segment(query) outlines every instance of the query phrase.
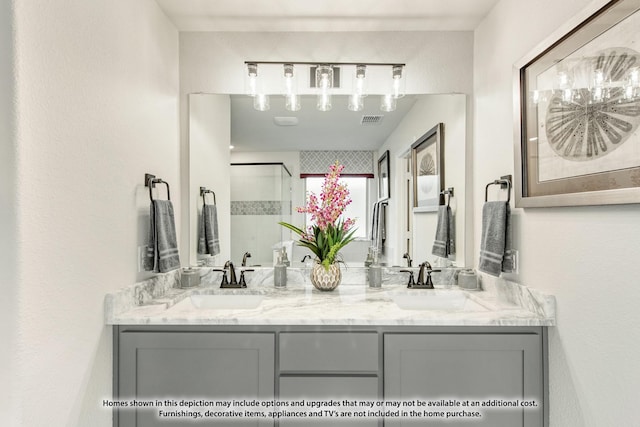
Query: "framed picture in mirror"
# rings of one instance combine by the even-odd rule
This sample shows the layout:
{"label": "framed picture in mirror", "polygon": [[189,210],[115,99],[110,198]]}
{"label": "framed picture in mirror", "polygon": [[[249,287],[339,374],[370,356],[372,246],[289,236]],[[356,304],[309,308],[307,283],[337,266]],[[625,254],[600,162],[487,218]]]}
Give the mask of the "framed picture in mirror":
{"label": "framed picture in mirror", "polygon": [[430,212],[437,211],[438,207],[441,203],[442,196],[441,193],[444,189],[444,164],[443,141],[443,123],[439,123],[415,141],[411,146],[413,188],[414,212]]}
{"label": "framed picture in mirror", "polygon": [[378,201],[386,200],[390,198],[390,162],[389,157],[390,153],[388,149],[383,155],[379,158],[378,163],[377,175],[378,179]]}
{"label": "framed picture in mirror", "polygon": [[615,0],[602,5],[593,5],[583,11],[514,65],[515,207],[540,207],[640,203],[640,31],[640,3],[636,0]]}

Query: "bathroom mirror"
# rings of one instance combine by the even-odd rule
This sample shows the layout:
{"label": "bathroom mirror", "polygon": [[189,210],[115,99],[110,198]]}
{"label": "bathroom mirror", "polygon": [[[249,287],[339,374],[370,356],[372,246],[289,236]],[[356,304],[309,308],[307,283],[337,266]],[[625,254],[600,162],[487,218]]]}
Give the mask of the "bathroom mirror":
{"label": "bathroom mirror", "polygon": [[[445,188],[455,187],[455,195],[450,201],[456,224],[456,253],[451,257],[456,266],[466,266],[468,258],[466,240],[466,190],[467,101],[465,95],[457,94],[435,95],[408,95],[398,100],[396,110],[391,112],[380,111],[380,96],[366,96],[363,111],[348,111],[348,95],[333,96],[332,109],[327,112],[317,111],[315,95],[301,96],[302,110],[294,112],[286,111],[283,96],[271,96],[269,111],[258,111],[253,108],[253,99],[245,95],[225,95],[193,94],[189,97],[189,159],[190,169],[190,192],[197,192],[201,181],[208,180],[217,195],[218,211],[221,234],[228,233],[228,237],[220,236],[221,250],[217,264],[230,259],[239,264],[245,251],[251,253],[247,265],[272,265],[271,250],[279,242],[263,240],[262,236],[273,236],[273,230],[266,232],[265,225],[272,222],[276,230],[283,214],[297,225],[304,225],[304,216],[294,209],[305,204],[305,180],[300,178],[300,151],[373,151],[373,172],[379,156],[389,150],[391,197],[386,208],[385,251],[384,261],[389,265],[407,265],[402,255],[408,251],[416,264],[426,260],[434,262],[437,258],[431,254],[437,220],[436,212],[413,212],[411,195],[410,146],[436,124],[443,123],[443,138],[445,170]],[[373,203],[378,200],[377,180],[369,178],[365,193],[366,217],[359,225],[365,228],[363,238],[348,245],[342,250],[348,265],[362,265],[366,256]],[[255,179],[259,166],[249,168],[251,176],[237,176],[241,169],[232,170],[231,164],[283,164],[286,172],[278,166],[265,168],[274,176]],[[199,198],[190,196],[190,247],[196,247]],[[287,246],[293,265],[300,265],[303,249]],[[194,265],[199,257],[192,248],[190,260]],[[274,183],[274,188],[255,188]],[[241,221],[233,221],[235,215],[242,215]],[[268,216],[273,216],[273,221],[266,221]]]}

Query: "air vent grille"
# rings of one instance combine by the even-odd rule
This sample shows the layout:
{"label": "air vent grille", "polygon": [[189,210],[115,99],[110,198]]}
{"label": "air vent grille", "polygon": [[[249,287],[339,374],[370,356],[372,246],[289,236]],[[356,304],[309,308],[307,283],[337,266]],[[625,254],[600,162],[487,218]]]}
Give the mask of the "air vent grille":
{"label": "air vent grille", "polygon": [[363,115],[361,121],[361,125],[373,125],[380,124],[384,117],[384,115]]}

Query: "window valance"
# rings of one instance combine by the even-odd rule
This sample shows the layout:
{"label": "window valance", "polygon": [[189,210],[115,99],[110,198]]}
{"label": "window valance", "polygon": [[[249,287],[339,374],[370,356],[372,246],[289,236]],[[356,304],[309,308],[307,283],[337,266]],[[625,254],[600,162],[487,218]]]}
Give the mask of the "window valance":
{"label": "window valance", "polygon": [[325,175],[328,171],[329,166],[337,161],[344,166],[342,176],[374,178],[374,151],[300,151],[300,178],[313,177],[320,177]]}

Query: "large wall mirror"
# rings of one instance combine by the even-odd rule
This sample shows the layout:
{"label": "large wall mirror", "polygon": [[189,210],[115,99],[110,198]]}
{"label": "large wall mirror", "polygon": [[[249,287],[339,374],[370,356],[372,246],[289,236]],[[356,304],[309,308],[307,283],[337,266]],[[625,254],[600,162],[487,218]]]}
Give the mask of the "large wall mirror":
{"label": "large wall mirror", "polygon": [[[467,177],[467,98],[460,94],[432,95],[408,95],[398,100],[395,111],[386,112],[380,111],[380,97],[370,96],[364,99],[364,110],[356,112],[347,110],[347,95],[334,95],[331,111],[317,111],[315,95],[301,96],[302,109],[294,112],[285,110],[283,97],[272,96],[269,111],[257,111],[253,106],[253,99],[245,95],[191,94],[189,98],[189,255],[190,264],[194,265],[204,256],[196,254],[199,214],[203,200],[199,197],[199,187],[204,185],[216,192],[221,251],[213,261],[218,265],[230,259],[239,264],[245,252],[252,253],[248,265],[272,265],[272,249],[281,242],[294,239],[287,233],[282,233],[277,222],[284,218],[302,227],[306,219],[294,209],[305,204],[307,186],[314,185],[300,177],[300,151],[372,151],[372,170],[377,173],[377,163],[380,156],[389,151],[390,181],[390,197],[386,208],[385,261],[388,265],[406,265],[405,253],[409,253],[416,263],[427,260],[433,263],[437,259],[432,253],[437,217],[437,212],[413,212],[410,160],[412,144],[438,123],[443,123],[444,187],[455,187],[455,194],[450,203],[454,214],[456,234],[456,253],[449,258],[456,266],[465,266],[469,263],[466,207],[468,195],[465,188]],[[359,215],[362,238],[343,249],[345,259],[349,265],[363,265],[369,243],[373,205],[378,199],[378,179],[368,179],[364,189],[358,188],[358,203],[365,206]],[[303,249],[288,246],[293,266],[302,261]]]}

